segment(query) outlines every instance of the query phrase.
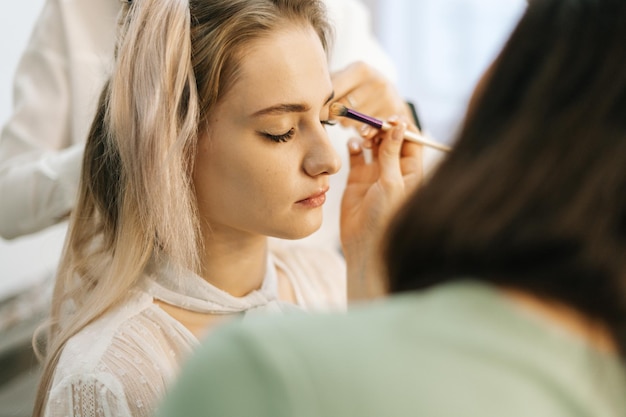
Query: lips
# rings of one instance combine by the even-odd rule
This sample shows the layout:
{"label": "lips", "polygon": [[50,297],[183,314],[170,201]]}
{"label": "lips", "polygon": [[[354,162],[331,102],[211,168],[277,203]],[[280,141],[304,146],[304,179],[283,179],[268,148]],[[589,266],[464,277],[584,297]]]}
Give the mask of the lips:
{"label": "lips", "polygon": [[296,204],[307,207],[313,208],[321,206],[325,203],[326,199],[326,194],[329,188],[330,187],[326,187],[302,200],[297,201]]}

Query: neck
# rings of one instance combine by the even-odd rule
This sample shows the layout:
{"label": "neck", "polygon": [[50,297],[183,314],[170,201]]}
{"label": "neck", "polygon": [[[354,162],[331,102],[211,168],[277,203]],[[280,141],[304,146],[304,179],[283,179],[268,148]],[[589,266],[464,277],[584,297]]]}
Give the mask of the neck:
{"label": "neck", "polygon": [[201,275],[206,281],[236,297],[241,297],[261,287],[265,276],[267,263],[267,237],[261,236],[243,235],[239,233],[221,233],[215,229],[210,232],[204,234],[204,255],[203,253]]}
{"label": "neck", "polygon": [[566,329],[571,333],[575,334],[582,338],[590,345],[596,349],[603,352],[617,355],[618,349],[615,341],[608,329],[603,325],[582,314],[575,309],[564,304],[542,299],[525,291],[509,288],[502,288],[503,293],[514,302],[522,307]]}

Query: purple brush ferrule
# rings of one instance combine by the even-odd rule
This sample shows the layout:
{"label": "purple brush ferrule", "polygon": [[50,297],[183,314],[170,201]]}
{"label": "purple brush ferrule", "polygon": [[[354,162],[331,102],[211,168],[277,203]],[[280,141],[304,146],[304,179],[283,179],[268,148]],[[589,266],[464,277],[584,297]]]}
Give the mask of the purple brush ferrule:
{"label": "purple brush ferrule", "polygon": [[359,112],[352,109],[346,108],[346,117],[365,123],[378,129],[384,128],[383,127],[384,122],[378,119],[364,114]]}

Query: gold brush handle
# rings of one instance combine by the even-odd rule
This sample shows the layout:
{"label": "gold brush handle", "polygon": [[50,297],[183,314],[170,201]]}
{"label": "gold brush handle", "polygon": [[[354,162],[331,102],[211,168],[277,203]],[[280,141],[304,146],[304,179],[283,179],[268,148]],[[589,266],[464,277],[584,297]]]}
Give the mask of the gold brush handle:
{"label": "gold brush handle", "polygon": [[[426,137],[422,134],[414,132],[409,130],[405,130],[404,139],[417,143],[445,152],[451,152],[451,147],[440,143]],[[388,123],[384,122],[381,130],[388,130],[393,127]]]}

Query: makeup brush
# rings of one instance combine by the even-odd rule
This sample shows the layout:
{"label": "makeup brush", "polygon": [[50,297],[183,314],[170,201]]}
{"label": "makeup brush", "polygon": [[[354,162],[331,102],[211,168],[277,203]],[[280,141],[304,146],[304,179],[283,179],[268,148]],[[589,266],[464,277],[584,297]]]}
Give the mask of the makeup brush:
{"label": "makeup brush", "polygon": [[[366,115],[355,110],[349,108],[340,103],[336,102],[330,106],[330,113],[331,117],[341,116],[364,123],[381,130],[386,131],[392,128],[391,124],[385,121],[380,120],[371,116]],[[404,133],[404,139],[430,147],[441,151],[448,152],[452,149],[449,146],[439,143],[431,139],[424,137],[422,133],[417,133],[407,130]]]}

